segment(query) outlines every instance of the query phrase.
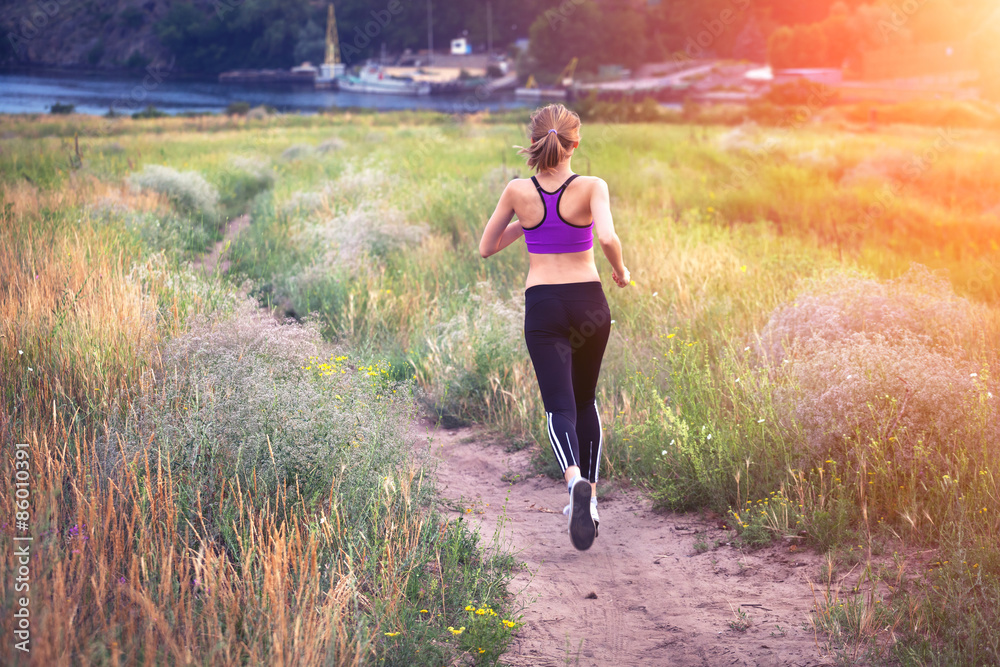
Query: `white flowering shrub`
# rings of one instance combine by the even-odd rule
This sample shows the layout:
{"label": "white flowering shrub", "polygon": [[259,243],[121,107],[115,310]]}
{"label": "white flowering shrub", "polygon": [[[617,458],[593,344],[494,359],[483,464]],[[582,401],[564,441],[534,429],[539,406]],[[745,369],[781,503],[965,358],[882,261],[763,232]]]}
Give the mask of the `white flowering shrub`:
{"label": "white flowering shrub", "polygon": [[919,162],[915,161],[913,154],[897,149],[883,149],[873,155],[862,160],[844,172],[839,181],[840,185],[846,187],[865,184],[880,186],[887,182],[896,182],[909,180],[920,175]]}
{"label": "white flowering shrub", "polygon": [[131,175],[128,180],[131,186],[138,189],[149,190],[162,194],[174,205],[178,212],[185,216],[202,220],[216,222],[220,215],[218,191],[197,172],[193,171],[180,172],[170,167],[159,165],[146,165],[142,171]]}
{"label": "white flowering shrub", "polygon": [[977,436],[971,429],[980,394],[986,394],[974,366],[956,357],[933,349],[915,336],[902,334],[890,338],[881,334],[854,333],[840,340],[813,339],[801,348],[803,353],[790,363],[794,389],[788,394],[793,400],[795,414],[811,446],[825,452],[876,444],[891,451],[894,461],[912,458],[914,447],[942,448],[966,443]]}
{"label": "white flowering shrub", "polygon": [[107,225],[112,225],[124,232],[138,235],[146,248],[172,253],[179,251],[188,256],[203,252],[214,239],[217,228],[216,221],[201,218],[189,219],[170,209],[162,208],[158,211],[133,210],[126,202],[106,198],[89,207],[90,218]]}
{"label": "white flowering shrub", "polygon": [[401,212],[392,207],[381,207],[374,204],[357,207],[318,223],[305,225],[296,236],[296,241],[303,246],[315,246],[321,250],[318,266],[327,272],[333,265],[354,269],[362,268],[367,259],[382,257],[397,249],[418,244],[427,236],[428,229],[425,224],[410,224]]}
{"label": "white flowering shrub", "polygon": [[281,205],[280,210],[282,214],[290,218],[301,218],[310,216],[323,205],[326,199],[323,192],[311,191],[296,191]]}
{"label": "white flowering shrub", "polygon": [[947,281],[921,267],[914,267],[898,280],[882,282],[855,274],[832,274],[775,312],[761,334],[761,354],[773,371],[789,380],[774,396],[779,407],[800,425],[809,445],[822,452],[875,451],[899,464],[916,456],[945,456],[950,447],[1000,439],[996,407],[980,337],[984,326],[980,308],[953,293]]}
{"label": "white flowering shrub", "polygon": [[313,154],[315,150],[310,144],[294,144],[286,148],[282,153],[282,158],[289,161],[298,160]]}
{"label": "white flowering shrub", "polygon": [[769,154],[782,147],[786,141],[772,131],[765,131],[755,123],[749,122],[733,128],[719,135],[717,139],[717,146],[725,152],[762,152]]}
{"label": "white flowering shrub", "polygon": [[327,185],[323,190],[339,203],[349,205],[357,205],[383,199],[388,193],[388,188],[392,180],[388,171],[380,166],[367,166],[360,168],[353,164],[349,164],[332,184]]}
{"label": "white flowering shrub", "polygon": [[128,417],[113,429],[110,453],[119,442],[127,460],[148,448],[159,449],[179,469],[210,478],[218,471],[272,487],[295,487],[304,493],[329,483],[333,474],[347,465],[359,482],[376,484],[382,470],[400,460],[401,452],[384,445],[398,436],[400,424],[410,408],[403,402],[409,391],[395,392],[405,386],[391,380],[383,363],[357,369],[349,359],[325,348],[316,327],[276,321],[245,300],[228,317],[197,319],[187,333],[173,340],[164,348],[159,371],[146,377],[140,395],[130,404]]}
{"label": "white flowering shrub", "polygon": [[[360,169],[349,166],[337,179],[324,185],[320,192],[296,192],[283,207],[283,211],[292,218],[297,228],[292,238],[294,244],[304,249],[315,257],[313,264],[302,272],[302,278],[322,278],[338,267],[353,271],[371,269],[369,259],[383,259],[395,250],[420,244],[430,232],[426,224],[411,222],[402,211],[384,202],[390,178],[383,169],[371,167]],[[324,206],[337,212],[331,217],[319,220],[312,214]]]}
{"label": "white flowering shrub", "polygon": [[947,280],[916,264],[899,279],[883,282],[855,273],[838,272],[821,278],[796,297],[793,302],[780,307],[773,313],[760,335],[762,353],[773,363],[780,363],[786,356],[789,346],[799,344],[801,354],[808,353],[805,344],[815,338],[830,342],[843,339],[854,333],[878,334],[891,338],[900,335],[909,335],[932,347],[944,346],[953,354],[965,355],[963,350],[972,348],[978,336],[982,318],[978,309],[966,299],[956,296]]}
{"label": "white flowering shrub", "polygon": [[332,137],[320,143],[316,148],[317,152],[324,154],[332,152],[336,152],[344,149],[347,145],[345,141],[338,137]]}

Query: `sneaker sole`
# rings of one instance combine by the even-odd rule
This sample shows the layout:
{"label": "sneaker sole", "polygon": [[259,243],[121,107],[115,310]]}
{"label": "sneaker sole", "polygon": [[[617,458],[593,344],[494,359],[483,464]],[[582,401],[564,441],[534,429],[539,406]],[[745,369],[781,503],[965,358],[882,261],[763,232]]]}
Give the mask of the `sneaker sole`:
{"label": "sneaker sole", "polygon": [[590,484],[586,480],[582,480],[574,485],[572,493],[572,506],[569,521],[569,531],[572,543],[575,548],[582,551],[589,549],[593,543],[596,535],[596,528],[590,513],[590,502],[592,491]]}

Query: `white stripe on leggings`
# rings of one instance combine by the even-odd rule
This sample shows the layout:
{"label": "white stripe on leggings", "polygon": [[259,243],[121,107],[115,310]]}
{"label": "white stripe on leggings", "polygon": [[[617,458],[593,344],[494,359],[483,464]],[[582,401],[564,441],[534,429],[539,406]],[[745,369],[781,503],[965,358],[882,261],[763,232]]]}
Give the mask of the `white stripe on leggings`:
{"label": "white stripe on leggings", "polygon": [[[595,413],[597,416],[599,431],[599,438],[597,448],[597,453],[591,466],[591,470],[593,477],[593,482],[596,484],[598,480],[598,467],[600,462],[601,450],[603,438],[603,431],[595,398],[594,405]],[[591,450],[593,454],[593,448]]]}
{"label": "white stripe on leggings", "polygon": [[567,469],[568,465],[562,451],[551,423],[552,414],[546,411],[547,421],[547,429],[550,441],[550,443],[563,472]]}

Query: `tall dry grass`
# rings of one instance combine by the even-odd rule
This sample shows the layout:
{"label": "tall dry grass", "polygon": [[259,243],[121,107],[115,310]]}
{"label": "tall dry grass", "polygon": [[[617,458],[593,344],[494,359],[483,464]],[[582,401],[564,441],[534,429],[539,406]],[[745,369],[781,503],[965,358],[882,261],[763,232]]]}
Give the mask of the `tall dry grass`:
{"label": "tall dry grass", "polygon": [[[400,429],[412,398],[408,382],[389,379],[386,366],[357,359],[316,359],[329,351],[314,328],[279,323],[240,300],[234,288],[194,274],[173,256],[157,252],[105,210],[139,211],[154,217],[164,212],[165,200],[76,174],[55,189],[4,185],[0,253],[0,373],[3,405],[0,427],[5,442],[27,443],[30,496],[28,529],[15,524],[14,455],[3,457],[0,487],[0,627],[12,638],[19,597],[30,596],[30,656],[6,641],[0,654],[2,664],[442,664],[479,651],[455,640],[445,627],[463,620],[470,603],[502,608],[509,564],[500,553],[482,554],[462,524],[449,524],[428,507],[431,488],[418,464],[410,460]],[[30,590],[16,590],[15,536],[31,535]],[[511,637],[509,627],[489,634],[488,654],[494,662]]]}

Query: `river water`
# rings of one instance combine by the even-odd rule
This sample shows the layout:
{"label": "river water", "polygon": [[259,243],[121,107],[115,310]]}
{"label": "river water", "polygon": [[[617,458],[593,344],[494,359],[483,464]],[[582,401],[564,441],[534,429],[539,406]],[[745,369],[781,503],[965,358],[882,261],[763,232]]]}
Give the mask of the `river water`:
{"label": "river water", "polygon": [[309,86],[286,84],[263,85],[223,84],[216,81],[196,81],[171,77],[170,72],[154,72],[130,77],[71,73],[9,73],[0,73],[0,113],[47,113],[53,103],[73,104],[77,113],[104,115],[112,105],[119,113],[131,113],[152,105],[170,114],[188,111],[219,112],[232,102],[245,101],[252,106],[269,105],[283,112],[315,113],[321,109],[335,107],[360,107],[386,110],[401,109],[426,109],[452,113],[523,107],[534,103],[517,100],[510,91],[478,96],[474,93],[460,95],[414,97],[391,95],[365,94],[313,89]]}

